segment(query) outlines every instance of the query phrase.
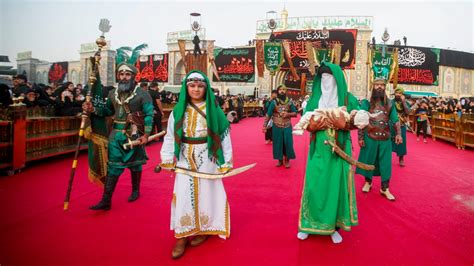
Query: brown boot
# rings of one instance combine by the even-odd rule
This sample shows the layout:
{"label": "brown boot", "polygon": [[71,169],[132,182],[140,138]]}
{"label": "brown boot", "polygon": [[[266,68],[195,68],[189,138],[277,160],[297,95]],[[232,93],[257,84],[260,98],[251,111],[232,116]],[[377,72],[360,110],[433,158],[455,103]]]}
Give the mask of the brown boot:
{"label": "brown boot", "polygon": [[208,238],[208,236],[206,235],[199,235],[195,237],[194,238],[190,243],[190,244],[192,247],[196,247],[200,245],[205,242]]}
{"label": "brown boot", "polygon": [[277,164],[276,163],[276,167],[279,167],[283,165],[283,160],[279,160]]}
{"label": "brown boot", "polygon": [[172,251],[172,257],[173,259],[177,259],[179,258],[184,254],[187,242],[187,238],[180,238],[182,239],[177,239],[177,240],[174,247]]}

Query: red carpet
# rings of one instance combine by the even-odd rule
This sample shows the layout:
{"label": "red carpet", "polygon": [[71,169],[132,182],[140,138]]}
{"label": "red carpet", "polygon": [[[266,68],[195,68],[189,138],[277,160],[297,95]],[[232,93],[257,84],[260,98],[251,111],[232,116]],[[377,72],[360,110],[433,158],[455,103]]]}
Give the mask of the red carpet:
{"label": "red carpet", "polygon": [[262,119],[251,118],[233,126],[232,135],[236,167],[257,161],[257,166],[247,173],[224,180],[231,210],[231,237],[227,240],[212,238],[202,246],[187,249],[185,256],[176,262],[169,257],[175,239],[169,226],[173,179],[166,173],[155,174],[152,170],[159,161],[160,144],[152,144],[147,149],[151,159],[144,169],[141,198],[136,202],[128,204],[127,199],[131,189],[129,172],[120,178],[113,200],[113,209],[108,212],[94,212],[87,209],[89,205],[95,204],[101,197],[101,190],[88,183],[86,176],[86,153],[81,154],[68,213],[61,210],[73,155],[54,158],[33,164],[16,176],[0,178],[0,265],[252,265],[472,265],[474,261],[474,206],[473,173],[474,152],[457,150],[455,146],[439,141],[417,142],[412,134],[408,134],[408,155],[405,168],[399,168],[395,156],[391,190],[397,198],[397,202],[389,202],[378,194],[380,180],[375,178],[374,189],[368,194],[360,193],[364,178],[356,175],[357,197],[360,225],[353,228],[352,232],[341,231],[344,242],[334,246],[329,237],[313,236],[303,242],[296,238],[299,205],[307,148],[307,137],[294,137],[297,157],[290,169],[275,168],[271,145],[265,145],[261,129]]}

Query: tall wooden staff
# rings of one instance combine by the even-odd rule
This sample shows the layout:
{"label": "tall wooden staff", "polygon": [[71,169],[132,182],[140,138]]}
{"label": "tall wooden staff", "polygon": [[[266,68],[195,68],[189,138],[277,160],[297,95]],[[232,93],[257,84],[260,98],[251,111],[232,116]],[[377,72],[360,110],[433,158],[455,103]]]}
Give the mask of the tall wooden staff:
{"label": "tall wooden staff", "polygon": [[[97,46],[98,44],[98,51],[90,58],[92,66],[92,70],[88,82],[89,88],[86,97],[86,102],[90,102],[91,98],[91,92],[97,80],[97,76],[99,73],[99,68],[101,56],[101,51],[103,47],[107,44],[105,39],[104,34],[109,31],[111,27],[110,23],[108,19],[101,19],[99,26],[99,30],[103,33],[96,41]],[[85,125],[89,117],[87,113],[83,112],[81,116],[82,119],[81,122],[76,149],[73,161],[66,196],[64,202],[64,211],[68,210],[71,191],[77,165],[77,159],[79,154],[82,138],[84,134]]]}

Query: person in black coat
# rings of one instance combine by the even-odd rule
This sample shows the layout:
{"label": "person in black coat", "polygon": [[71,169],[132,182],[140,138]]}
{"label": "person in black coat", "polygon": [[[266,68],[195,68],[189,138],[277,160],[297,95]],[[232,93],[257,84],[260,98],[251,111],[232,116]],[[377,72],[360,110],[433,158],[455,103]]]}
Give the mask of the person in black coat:
{"label": "person in black coat", "polygon": [[0,84],[0,105],[4,107],[6,107],[12,104],[13,102],[9,91],[9,87],[5,84]]}

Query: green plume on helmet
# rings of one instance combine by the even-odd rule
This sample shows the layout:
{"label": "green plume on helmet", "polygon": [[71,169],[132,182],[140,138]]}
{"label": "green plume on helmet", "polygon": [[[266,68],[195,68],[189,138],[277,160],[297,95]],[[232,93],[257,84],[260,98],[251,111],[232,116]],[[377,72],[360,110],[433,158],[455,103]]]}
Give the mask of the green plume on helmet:
{"label": "green plume on helmet", "polygon": [[139,45],[132,49],[132,47],[125,46],[121,47],[116,50],[116,66],[117,72],[121,67],[125,68],[135,74],[137,73],[137,69],[136,69],[135,65],[140,56],[141,52],[148,47],[148,45],[144,43]]}

